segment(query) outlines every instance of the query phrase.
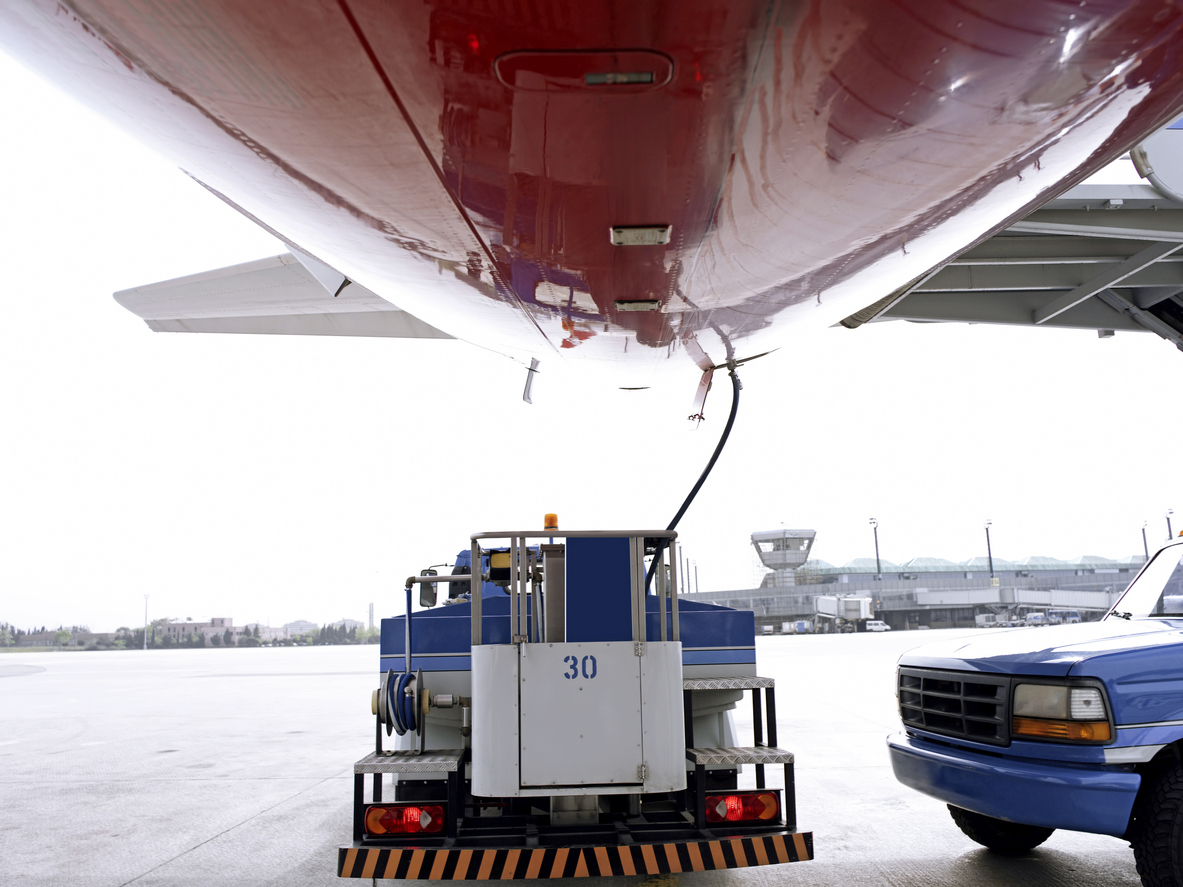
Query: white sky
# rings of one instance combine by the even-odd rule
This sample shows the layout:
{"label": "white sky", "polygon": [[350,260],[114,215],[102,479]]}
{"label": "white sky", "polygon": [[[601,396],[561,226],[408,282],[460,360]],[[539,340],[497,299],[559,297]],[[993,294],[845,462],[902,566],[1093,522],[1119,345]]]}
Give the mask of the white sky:
{"label": "white sky", "polygon": [[[142,622],[145,593],[152,618],[230,616],[238,623],[364,618],[372,600],[379,616],[402,612],[402,580],[422,567],[451,559],[475,530],[539,527],[543,513],[556,510],[564,528],[661,528],[672,517],[716,442],[729,406],[726,379],[717,382],[701,429],[686,421],[697,381],[693,370],[650,391],[627,394],[543,364],[532,408],[519,401],[525,373],[516,363],[460,342],[156,334],[110,299],[116,290],[285,252],[283,246],[96,116],[0,56],[0,247],[5,321],[0,328],[0,617],[21,627],[83,623],[101,631]],[[1165,537],[1164,510],[1183,503],[1176,463],[1183,427],[1183,354],[1153,335],[974,327],[882,324],[857,330],[803,330],[777,353],[744,368],[742,408],[730,444],[678,531],[704,590],[750,587],[756,575],[748,534],[781,526],[816,528],[814,556],[837,564],[874,553],[868,517],[879,518],[882,557],[898,562],[920,555],[961,559],[985,553],[983,520],[991,517],[994,554],[1009,558],[1140,554],[1142,521],[1149,520],[1151,545]]]}

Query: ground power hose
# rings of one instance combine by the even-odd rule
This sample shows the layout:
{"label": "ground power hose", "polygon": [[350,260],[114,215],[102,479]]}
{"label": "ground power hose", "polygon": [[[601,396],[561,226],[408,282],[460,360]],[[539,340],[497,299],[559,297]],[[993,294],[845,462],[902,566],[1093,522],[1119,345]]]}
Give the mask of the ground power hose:
{"label": "ground power hose", "polygon": [[[732,384],[733,396],[729,415],[721,436],[706,466],[666,530],[673,531],[695,498],[711,472],[729,437],[736,418],[742,386],[734,364],[728,367]],[[667,539],[661,539],[658,543],[651,563],[646,575],[645,592],[649,593],[658,562],[668,543]]]}
{"label": "ground power hose", "polygon": [[415,713],[415,696],[406,694],[406,688],[416,676],[409,673],[398,674],[388,685],[388,706],[393,718],[395,731],[401,736],[409,731],[414,732],[417,728]]}

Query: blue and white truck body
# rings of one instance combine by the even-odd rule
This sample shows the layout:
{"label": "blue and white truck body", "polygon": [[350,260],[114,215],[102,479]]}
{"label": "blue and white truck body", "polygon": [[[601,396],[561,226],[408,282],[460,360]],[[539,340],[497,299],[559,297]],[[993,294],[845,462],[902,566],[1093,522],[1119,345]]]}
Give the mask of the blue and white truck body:
{"label": "blue and white truck body", "polygon": [[[796,828],[793,754],[777,746],[774,681],[756,674],[754,614],[688,600],[678,596],[676,534],[672,531],[559,531],[548,515],[548,529],[474,534],[446,577],[430,569],[407,579],[404,615],[382,620],[379,683],[371,704],[375,720],[374,750],[354,765],[354,841],[338,850],[339,877],[408,880],[500,880],[675,873],[793,862],[812,858],[812,834]],[[753,743],[739,747],[729,714],[746,692],[752,693]],[[744,766],[754,767],[755,788],[740,788],[739,775]],[[784,772],[780,788],[765,782],[765,767]],[[424,609],[412,610],[412,589],[417,586]],[[437,603],[438,587],[446,588],[447,601]],[[383,741],[397,731],[392,749]]]}
{"label": "blue and white truck body", "polygon": [[1099,622],[997,632],[927,645],[905,653],[899,660],[897,687],[903,730],[887,738],[894,773],[902,783],[948,804],[955,820],[970,837],[1000,852],[1022,852],[1036,846],[1056,828],[1125,837],[1132,842],[1144,883],[1161,887],[1174,884],[1183,859],[1183,561],[1182,541],[1166,545],[1149,561],[1111,611]]}

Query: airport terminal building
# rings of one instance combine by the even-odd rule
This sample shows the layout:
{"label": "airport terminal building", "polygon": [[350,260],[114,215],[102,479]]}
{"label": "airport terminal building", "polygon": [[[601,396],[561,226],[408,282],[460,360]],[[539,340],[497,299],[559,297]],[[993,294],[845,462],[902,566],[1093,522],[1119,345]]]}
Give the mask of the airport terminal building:
{"label": "airport terminal building", "polygon": [[693,599],[754,611],[757,626],[771,625],[778,633],[784,621],[813,620],[819,596],[846,595],[872,598],[876,618],[886,621],[893,629],[972,627],[984,621],[978,617],[1019,622],[1029,613],[1058,609],[1078,610],[1083,621],[1100,618],[1123,592],[1146,560],[1140,555],[1118,560],[1087,556],[1071,561],[1035,556],[1018,563],[984,556],[958,562],[932,557],[916,557],[902,564],[862,557],[839,566],[808,558],[816,533],[812,530],[778,530],[752,534],[752,542],[768,572],[759,588],[697,593]]}

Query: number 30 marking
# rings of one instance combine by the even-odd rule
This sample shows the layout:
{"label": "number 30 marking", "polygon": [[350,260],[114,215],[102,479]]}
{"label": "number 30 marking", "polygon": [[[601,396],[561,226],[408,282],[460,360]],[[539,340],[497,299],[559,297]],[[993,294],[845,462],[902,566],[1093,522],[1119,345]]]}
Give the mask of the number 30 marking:
{"label": "number 30 marking", "polygon": [[584,656],[581,662],[577,657],[568,655],[562,660],[569,670],[563,674],[564,678],[569,680],[578,678],[582,672],[583,679],[594,679],[598,673],[596,657],[590,655]]}

